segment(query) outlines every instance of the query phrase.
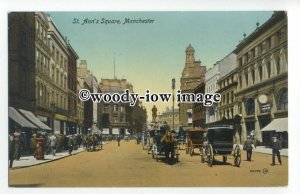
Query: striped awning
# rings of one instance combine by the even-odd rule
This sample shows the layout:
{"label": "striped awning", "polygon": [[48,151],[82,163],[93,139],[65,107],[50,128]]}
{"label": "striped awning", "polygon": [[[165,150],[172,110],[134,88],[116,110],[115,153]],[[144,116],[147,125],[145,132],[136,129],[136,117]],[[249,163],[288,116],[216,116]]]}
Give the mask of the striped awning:
{"label": "striped awning", "polygon": [[39,128],[33,124],[24,117],[14,108],[13,107],[9,107],[8,113],[9,117],[10,118],[20,125],[22,127],[24,127],[36,129]]}

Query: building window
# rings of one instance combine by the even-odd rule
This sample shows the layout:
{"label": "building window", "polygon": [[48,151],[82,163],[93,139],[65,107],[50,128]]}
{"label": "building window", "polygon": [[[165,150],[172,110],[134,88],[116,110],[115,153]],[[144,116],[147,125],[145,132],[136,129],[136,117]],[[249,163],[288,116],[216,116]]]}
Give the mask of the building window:
{"label": "building window", "polygon": [[281,63],[279,55],[276,60],[276,66],[277,74],[281,73],[280,72],[280,61]]}
{"label": "building window", "polygon": [[251,73],[252,77],[252,82],[254,85],[255,81],[255,70],[253,69]]}
{"label": "building window", "polygon": [[278,102],[277,106],[278,108],[276,109],[281,110],[287,110],[288,108],[288,92],[287,88],[285,88],[281,89],[278,93]]}
{"label": "building window", "polygon": [[113,105],[113,111],[116,112],[118,111],[118,105]]}
{"label": "building window", "polygon": [[113,117],[113,123],[117,123],[118,121],[118,117],[119,116],[115,115]]}
{"label": "building window", "polygon": [[245,78],[246,88],[248,85],[248,72],[246,72],[245,74]]}
{"label": "building window", "polygon": [[270,78],[271,72],[271,64],[269,61],[266,66],[267,70],[267,77]]}
{"label": "building window", "polygon": [[242,89],[242,76],[239,76],[240,89],[241,87]]}
{"label": "building window", "polygon": [[104,113],[108,112],[108,105],[104,105],[103,112],[106,112]]}
{"label": "building window", "polygon": [[261,64],[258,68],[259,76],[260,82],[262,79],[262,74],[263,76],[262,71],[262,66]]}
{"label": "building window", "polygon": [[246,103],[246,111],[247,115],[254,115],[255,113],[255,102],[253,98],[249,98]]}
{"label": "building window", "polygon": [[242,58],[240,58],[239,61],[239,66],[242,66],[243,62],[242,63]]}

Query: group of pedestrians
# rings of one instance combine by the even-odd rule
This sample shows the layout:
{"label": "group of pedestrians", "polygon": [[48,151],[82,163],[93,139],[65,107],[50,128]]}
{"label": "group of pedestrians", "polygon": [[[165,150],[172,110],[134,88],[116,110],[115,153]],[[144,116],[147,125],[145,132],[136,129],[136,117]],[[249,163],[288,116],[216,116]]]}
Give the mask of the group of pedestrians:
{"label": "group of pedestrians", "polygon": [[[282,144],[280,138],[279,140],[277,134],[274,134],[271,141],[270,145],[272,150],[272,161],[271,165],[274,166],[275,164],[275,157],[277,156],[279,164],[282,165],[281,157],[280,155],[280,151],[282,148]],[[247,140],[244,143],[243,150],[247,151],[246,152],[246,157],[248,162],[249,160],[251,163],[252,154],[252,150],[256,148],[255,144],[253,140],[253,137],[249,136],[247,136]]]}

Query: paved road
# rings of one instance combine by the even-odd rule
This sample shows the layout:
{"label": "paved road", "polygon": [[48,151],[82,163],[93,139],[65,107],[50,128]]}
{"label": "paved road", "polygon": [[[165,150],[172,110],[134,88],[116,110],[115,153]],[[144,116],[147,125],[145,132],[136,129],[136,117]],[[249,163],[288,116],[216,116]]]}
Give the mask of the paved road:
{"label": "paved road", "polygon": [[[103,147],[105,149],[97,152],[83,152],[76,155],[52,162],[26,168],[9,170],[9,185],[17,187],[175,187],[203,187],[220,186],[224,187],[245,186],[249,187],[253,186],[257,187],[270,186],[283,186],[288,184],[288,157],[282,157],[283,165],[270,166],[271,159],[271,155],[258,153],[254,153],[252,162],[245,161],[245,153],[243,153],[241,167],[239,168],[231,165],[233,158],[228,158],[228,163],[224,165],[220,162],[216,162],[213,167],[209,167],[205,164],[200,163],[200,156],[195,156],[191,157],[185,154],[184,150],[180,150],[180,162],[174,165],[168,165],[162,162],[156,162],[149,154],[133,141],[129,142],[122,141],[120,147],[117,146],[117,142],[111,142]],[[221,161],[221,157],[216,157],[216,159]]]}

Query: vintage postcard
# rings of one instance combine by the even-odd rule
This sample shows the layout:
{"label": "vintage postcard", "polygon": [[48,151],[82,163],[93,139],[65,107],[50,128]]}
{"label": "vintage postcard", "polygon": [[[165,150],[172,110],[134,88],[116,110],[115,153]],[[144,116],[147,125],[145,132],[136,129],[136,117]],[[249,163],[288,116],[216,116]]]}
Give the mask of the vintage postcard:
{"label": "vintage postcard", "polygon": [[8,189],[25,188],[54,188],[145,189],[140,192],[158,188],[178,189],[184,192],[188,189],[222,188],[227,189],[288,188],[290,183],[289,174],[290,170],[288,95],[289,11],[282,9],[265,11],[54,11],[7,11],[8,92],[7,139],[7,167]]}

